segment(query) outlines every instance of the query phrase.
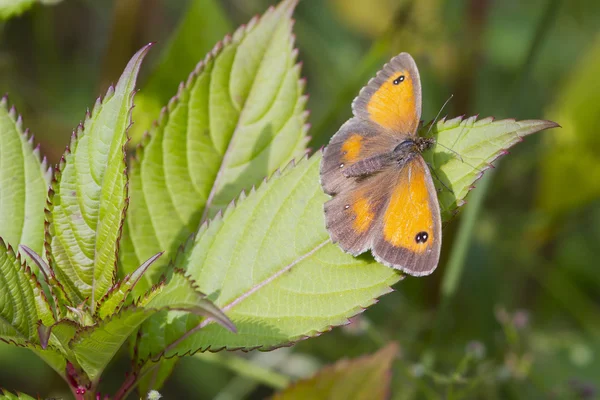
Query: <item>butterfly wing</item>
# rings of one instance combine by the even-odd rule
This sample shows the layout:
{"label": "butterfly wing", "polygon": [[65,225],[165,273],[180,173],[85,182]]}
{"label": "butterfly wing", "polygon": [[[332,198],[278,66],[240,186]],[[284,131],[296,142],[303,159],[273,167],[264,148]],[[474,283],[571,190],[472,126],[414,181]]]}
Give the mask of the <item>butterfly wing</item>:
{"label": "butterfly wing", "polygon": [[407,53],[401,53],[386,64],[368,84],[362,89],[352,105],[354,115],[364,120],[372,121],[383,128],[403,135],[415,135],[420,121],[422,104],[420,76],[414,59]]}
{"label": "butterfly wing", "polygon": [[430,274],[437,267],[441,246],[441,222],[439,206],[436,192],[429,169],[420,154],[414,154],[412,158],[402,167],[391,189],[386,195],[388,199],[378,225],[379,229],[373,237],[372,252],[377,261],[413,276],[421,276]]}
{"label": "butterfly wing", "polygon": [[345,174],[348,168],[359,162],[384,154],[388,154],[398,142],[398,138],[383,130],[373,123],[357,118],[350,118],[332,138],[329,145],[325,148],[321,165],[321,183],[326,193],[332,195],[354,188],[354,178],[348,178]]}
{"label": "butterfly wing", "polygon": [[345,190],[339,193],[326,203],[324,208],[325,212],[326,226],[334,243],[338,243],[343,250],[356,256],[366,251],[372,247],[373,240],[380,232],[380,222],[387,203],[388,189],[399,174],[397,170],[389,168],[363,179],[351,178],[345,178]]}

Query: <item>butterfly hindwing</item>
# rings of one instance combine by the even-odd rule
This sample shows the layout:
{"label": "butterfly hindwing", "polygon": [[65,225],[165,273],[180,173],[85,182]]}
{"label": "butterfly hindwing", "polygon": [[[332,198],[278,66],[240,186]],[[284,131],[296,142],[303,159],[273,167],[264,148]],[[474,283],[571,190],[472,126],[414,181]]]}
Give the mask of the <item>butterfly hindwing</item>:
{"label": "butterfly hindwing", "polygon": [[380,262],[414,276],[420,276],[429,274],[437,267],[441,246],[441,222],[439,206],[436,192],[429,169],[420,154],[415,154],[401,169],[398,179],[393,183],[394,187],[390,192],[386,207],[381,216],[381,230],[377,232],[372,245],[372,251],[375,258]]}
{"label": "butterfly hindwing", "polygon": [[373,240],[380,230],[380,222],[385,209],[388,195],[386,191],[386,182],[391,182],[397,178],[397,171],[388,169],[359,181],[354,178],[346,179],[348,187],[324,204],[326,225],[333,242],[338,243],[344,251],[356,255],[363,253],[372,247]]}
{"label": "butterfly hindwing", "polygon": [[421,86],[419,73],[415,61],[408,53],[401,53],[386,64],[368,84],[362,89],[352,105],[354,115],[364,120],[369,120],[386,129],[398,134],[415,135],[421,116]]}

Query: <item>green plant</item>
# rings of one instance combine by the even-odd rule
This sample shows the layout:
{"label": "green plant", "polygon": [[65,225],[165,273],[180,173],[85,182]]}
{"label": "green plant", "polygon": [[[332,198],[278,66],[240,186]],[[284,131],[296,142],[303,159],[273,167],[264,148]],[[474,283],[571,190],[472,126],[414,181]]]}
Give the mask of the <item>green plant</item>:
{"label": "green plant", "polygon": [[[304,84],[293,46],[292,13],[296,2],[287,0],[226,38],[201,62],[162,112],[157,123],[142,141],[125,174],[125,148],[136,78],[148,45],[133,57],[116,86],[87,114],[53,175],[44,213],[44,193],[51,176],[26,133],[21,132],[21,120],[4,98],[0,111],[1,159],[15,158],[0,170],[6,184],[2,189],[2,231],[0,277],[0,338],[32,349],[64,378],[78,398],[94,398],[102,371],[124,342],[129,340],[133,368],[114,398],[123,398],[138,386],[141,393],[160,388],[179,357],[199,351],[274,349],[326,331],[364,310],[403,276],[367,256],[352,257],[331,243],[323,222],[322,207],[327,198],[319,184],[320,151],[308,157]],[[551,122],[480,119],[473,117],[444,120],[424,126],[420,134],[433,136],[438,144],[424,156],[435,172],[444,221],[452,217],[474,183],[498,156],[526,135],[557,125]],[[23,255],[16,254],[9,244],[20,247]]]}

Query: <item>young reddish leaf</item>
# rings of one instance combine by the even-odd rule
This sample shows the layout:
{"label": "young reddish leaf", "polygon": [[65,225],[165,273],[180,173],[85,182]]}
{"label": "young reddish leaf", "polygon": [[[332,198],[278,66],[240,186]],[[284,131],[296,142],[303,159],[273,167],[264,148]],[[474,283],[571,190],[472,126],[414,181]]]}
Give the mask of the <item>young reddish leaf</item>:
{"label": "young reddish leaf", "polygon": [[118,311],[126,301],[127,297],[134,289],[139,280],[152,264],[154,262],[163,254],[163,252],[159,252],[147,260],[135,271],[116,283],[99,302],[97,308],[97,315],[100,319],[104,319],[116,311]]}
{"label": "young reddish leaf", "polygon": [[317,374],[311,378],[299,381],[274,396],[272,400],[337,399],[368,400],[383,400],[389,397],[390,389],[391,366],[399,348],[395,343],[391,343],[374,354],[351,360],[342,360],[317,372]]}

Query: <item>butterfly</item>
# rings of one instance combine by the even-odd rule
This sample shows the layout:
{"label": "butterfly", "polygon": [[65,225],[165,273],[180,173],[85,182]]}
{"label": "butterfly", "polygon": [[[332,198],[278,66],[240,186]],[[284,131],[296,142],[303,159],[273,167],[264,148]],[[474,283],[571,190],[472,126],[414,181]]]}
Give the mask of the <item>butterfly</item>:
{"label": "butterfly", "polygon": [[320,168],[321,184],[325,192],[333,197],[324,206],[326,226],[332,240],[348,253],[356,256],[370,249],[375,259],[379,262],[414,276],[428,275],[434,271],[438,264],[441,246],[441,218],[437,195],[429,168],[421,154],[435,143],[434,139],[417,136],[421,113],[421,83],[416,63],[408,53],[402,53],[391,59],[361,91],[352,103],[353,117],[343,124],[325,149]]}

